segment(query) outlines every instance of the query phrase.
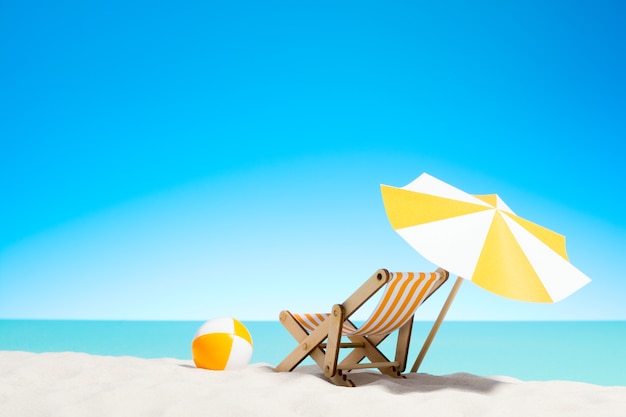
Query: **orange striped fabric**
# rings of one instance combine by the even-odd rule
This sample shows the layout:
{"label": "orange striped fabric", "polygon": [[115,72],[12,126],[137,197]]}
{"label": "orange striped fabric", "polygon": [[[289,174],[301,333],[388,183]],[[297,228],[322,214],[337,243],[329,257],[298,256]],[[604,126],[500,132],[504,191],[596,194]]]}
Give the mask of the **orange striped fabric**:
{"label": "orange striped fabric", "polygon": [[[314,314],[294,314],[294,316],[299,323],[310,333],[312,331],[322,323],[326,318],[331,315],[328,313],[318,313]],[[348,322],[345,322],[343,326],[342,332],[344,335],[348,335],[354,333],[357,329]]]}
{"label": "orange striped fabric", "polygon": [[[403,272],[394,272],[377,306],[371,315],[359,329],[355,328],[351,323],[345,322],[342,331],[342,335],[384,335],[389,334],[398,329],[409,320],[420,305],[433,291],[436,287],[438,280],[442,279],[442,275],[436,272],[425,273]],[[312,331],[324,321],[330,314],[293,314],[296,319],[308,332]]]}

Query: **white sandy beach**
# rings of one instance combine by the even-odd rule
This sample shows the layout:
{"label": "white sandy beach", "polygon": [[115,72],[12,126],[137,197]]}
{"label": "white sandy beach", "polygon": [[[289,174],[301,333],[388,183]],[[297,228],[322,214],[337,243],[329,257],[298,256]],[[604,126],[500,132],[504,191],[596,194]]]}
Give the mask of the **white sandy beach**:
{"label": "white sandy beach", "polygon": [[484,377],[461,373],[442,376],[411,374],[405,379],[394,379],[372,372],[363,372],[351,377],[357,384],[356,388],[337,387],[323,379],[317,368],[306,365],[290,373],[275,373],[270,365],[253,364],[241,371],[218,372],[198,369],[189,361],[173,359],[143,359],[132,357],[109,357],[75,353],[37,353],[2,351],[0,355],[0,417],[73,416],[178,416],[342,416],[346,415],[385,416],[396,414],[434,417],[439,416],[503,417],[552,416],[626,416],[626,386],[606,387],[569,381],[525,382],[507,377]]}

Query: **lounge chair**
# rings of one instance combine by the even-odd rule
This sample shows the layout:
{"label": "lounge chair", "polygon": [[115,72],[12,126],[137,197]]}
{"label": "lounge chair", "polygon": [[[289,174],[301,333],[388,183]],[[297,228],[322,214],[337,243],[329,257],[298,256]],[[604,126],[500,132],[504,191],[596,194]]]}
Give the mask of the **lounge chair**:
{"label": "lounge chair", "polygon": [[[442,269],[428,273],[399,272],[391,273],[385,269],[381,269],[376,272],[342,304],[332,306],[331,313],[323,314],[293,314],[285,309],[280,314],[280,322],[300,344],[274,369],[279,372],[291,371],[296,367],[309,355],[323,371],[324,375],[335,384],[345,386],[354,386],[353,382],[347,378],[346,373],[354,369],[377,368],[382,373],[398,378],[405,370],[414,315],[416,309],[447,280],[449,273]],[[364,303],[384,286],[385,290],[377,306],[371,315],[359,329],[349,319]],[[377,347],[387,336],[397,330],[398,336],[394,361],[390,361]],[[353,349],[338,363],[340,348]],[[346,343],[341,343],[342,335],[350,341]],[[366,357],[370,362],[360,363]]]}

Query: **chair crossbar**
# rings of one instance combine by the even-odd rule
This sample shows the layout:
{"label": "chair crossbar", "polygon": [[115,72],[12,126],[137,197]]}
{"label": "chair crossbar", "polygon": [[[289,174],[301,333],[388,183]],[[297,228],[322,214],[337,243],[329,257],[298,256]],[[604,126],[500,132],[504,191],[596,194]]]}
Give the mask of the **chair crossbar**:
{"label": "chair crossbar", "polygon": [[361,363],[348,365],[344,365],[338,364],[336,369],[343,370],[361,369],[378,368],[389,368],[398,367],[400,364],[400,362],[395,361],[393,362],[381,362]]}
{"label": "chair crossbar", "polygon": [[[351,343],[343,342],[345,343],[341,343],[339,347],[342,348],[362,348],[366,345],[363,343]],[[327,343],[323,343],[319,345],[321,348],[325,348],[327,347]]]}

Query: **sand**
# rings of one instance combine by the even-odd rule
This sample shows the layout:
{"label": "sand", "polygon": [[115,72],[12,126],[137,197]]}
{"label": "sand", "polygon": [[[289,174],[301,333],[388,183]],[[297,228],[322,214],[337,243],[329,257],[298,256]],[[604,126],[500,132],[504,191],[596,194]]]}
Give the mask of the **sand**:
{"label": "sand", "polygon": [[626,416],[626,386],[608,387],[569,381],[527,382],[507,377],[485,377],[462,373],[440,376],[424,374],[411,374],[405,379],[394,379],[373,371],[361,372],[350,377],[358,384],[356,388],[337,387],[323,379],[321,372],[314,366],[299,367],[292,373],[276,373],[268,364],[252,364],[243,370],[222,372],[198,369],[189,361],[173,359],[143,359],[132,357],[109,357],[67,352],[37,354],[25,352],[0,351],[0,417],[130,416],[134,417],[151,416],[347,416],[443,416],[496,417],[561,416]]}

